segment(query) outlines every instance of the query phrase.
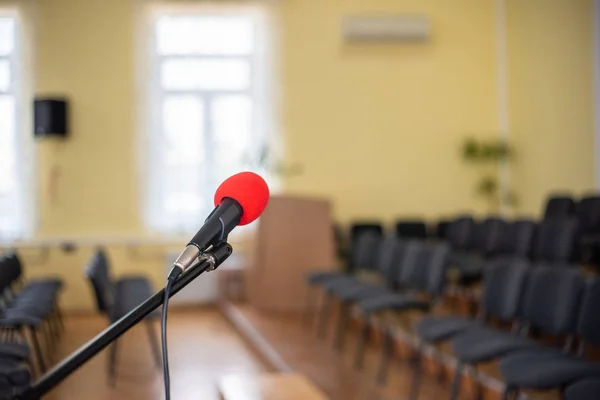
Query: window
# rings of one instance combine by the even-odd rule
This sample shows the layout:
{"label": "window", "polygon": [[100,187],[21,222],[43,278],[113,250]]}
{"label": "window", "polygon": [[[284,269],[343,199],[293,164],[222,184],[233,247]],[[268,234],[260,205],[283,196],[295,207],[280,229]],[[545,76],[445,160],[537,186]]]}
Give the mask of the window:
{"label": "window", "polygon": [[18,66],[19,59],[18,20],[15,15],[0,11],[0,240],[11,240],[23,237],[27,229],[25,210],[27,200],[24,193],[24,168],[22,154],[24,146],[20,126],[22,119],[20,103],[22,96],[20,75],[21,70]]}
{"label": "window", "polygon": [[145,83],[150,85],[146,114],[148,118],[147,128],[143,135],[148,135],[145,169],[147,181],[145,222],[151,229],[164,233],[184,233],[196,231],[213,207],[212,198],[215,190],[222,180],[237,172],[248,169],[247,161],[269,137],[270,120],[267,84],[270,74],[267,69],[265,16],[255,9],[209,10],[195,8],[191,10],[155,13],[151,19],[149,78]]}

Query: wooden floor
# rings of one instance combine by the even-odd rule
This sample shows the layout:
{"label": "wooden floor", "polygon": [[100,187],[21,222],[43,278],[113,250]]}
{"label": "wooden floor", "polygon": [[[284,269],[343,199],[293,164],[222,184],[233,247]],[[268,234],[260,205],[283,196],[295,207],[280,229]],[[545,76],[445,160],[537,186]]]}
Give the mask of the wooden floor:
{"label": "wooden floor", "polygon": [[[219,378],[226,374],[235,373],[249,374],[265,372],[265,367],[222,315],[220,311],[216,309],[171,310],[169,314],[169,326],[168,335],[172,398],[179,400],[219,400],[216,384]],[[47,398],[53,400],[81,400],[112,399],[143,400],[164,399],[162,371],[155,366],[147,336],[146,330],[141,326],[135,328],[120,339],[116,387],[112,388],[107,384],[106,375],[107,351],[104,351],[54,389]],[[106,322],[103,318],[94,316],[68,317],[66,321],[66,330],[55,356],[56,361],[68,354],[106,327]],[[155,331],[160,334],[158,322]]]}
{"label": "wooden floor", "polygon": [[[273,356],[272,364],[274,368],[291,370],[306,376],[325,392],[333,400],[387,400],[407,398],[412,369],[400,362],[393,362],[390,371],[388,384],[384,387],[377,387],[375,377],[380,353],[373,346],[367,350],[364,371],[358,372],[352,366],[353,353],[356,336],[348,334],[345,350],[339,353],[332,349],[331,342],[317,339],[310,327],[305,325],[299,317],[280,315],[267,315],[259,313],[249,306],[226,304],[223,308],[224,312],[241,331],[245,331],[250,326],[258,332],[243,333],[259,341],[258,347],[269,346],[260,350]],[[423,400],[444,399],[448,397],[448,386],[424,375],[419,399]]]}

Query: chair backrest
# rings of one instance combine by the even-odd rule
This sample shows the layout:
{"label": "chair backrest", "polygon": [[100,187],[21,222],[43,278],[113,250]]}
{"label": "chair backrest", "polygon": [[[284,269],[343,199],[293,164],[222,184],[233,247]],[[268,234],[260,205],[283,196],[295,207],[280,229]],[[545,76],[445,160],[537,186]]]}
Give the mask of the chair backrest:
{"label": "chair backrest", "polygon": [[578,330],[582,341],[598,346],[600,346],[600,320],[599,316],[600,304],[600,278],[595,276],[587,286],[583,299],[579,321]]}
{"label": "chair backrest", "polygon": [[399,220],[396,222],[396,226],[395,230],[397,237],[405,239],[426,239],[428,235],[427,230],[427,226],[425,221],[419,220]]}
{"label": "chair backrest", "polygon": [[406,287],[411,285],[411,280],[415,266],[416,266],[417,258],[423,246],[425,246],[425,242],[421,241],[414,240],[410,241],[404,241],[400,243],[400,254],[398,258],[398,264],[395,270],[396,274],[395,284],[400,287]]}
{"label": "chair backrest", "polygon": [[435,225],[433,231],[433,236],[440,240],[447,240],[448,232],[448,230],[452,222],[453,221],[447,220],[439,220]]}
{"label": "chair backrest", "polygon": [[371,231],[367,231],[357,236],[354,248],[352,252],[353,256],[353,269],[363,269],[370,270],[374,269],[377,262],[378,244],[382,237],[378,234]]}
{"label": "chair backrest", "polygon": [[534,221],[525,219],[520,219],[505,225],[502,230],[501,236],[499,240],[498,245],[494,253],[501,256],[510,256],[518,258],[524,258],[529,256],[532,244],[532,242],[536,229],[536,224]]}
{"label": "chair backrest", "polygon": [[580,231],[583,235],[600,234],[600,196],[588,196],[582,198],[577,205],[577,218],[579,223]]}
{"label": "chair backrest", "polygon": [[400,240],[395,236],[389,235],[382,239],[379,243],[378,254],[376,266],[377,271],[388,285],[393,286],[397,275],[397,270],[400,266],[399,260],[401,256],[402,244]]}
{"label": "chair backrest", "polygon": [[91,284],[94,294],[98,311],[106,314],[110,313],[114,304],[114,287],[110,275],[108,260],[103,250],[98,250],[91,259],[86,269],[85,273]]}
{"label": "chair backrest", "polygon": [[550,218],[543,221],[538,225],[533,244],[532,259],[537,262],[563,263],[571,260],[573,256],[578,232],[578,222],[576,218]]}
{"label": "chair backrest", "polygon": [[498,259],[487,264],[484,270],[482,304],[484,318],[494,317],[504,321],[508,321],[512,320],[518,316],[519,307],[528,275],[530,266],[528,262],[524,260],[506,259]]}
{"label": "chair backrest", "polygon": [[544,219],[551,218],[563,218],[572,216],[575,214],[576,206],[574,199],[568,195],[551,195],[547,200],[544,212]]}
{"label": "chair backrest", "polygon": [[474,251],[484,255],[493,254],[498,247],[503,229],[506,224],[506,222],[500,218],[488,218],[475,224],[471,231],[468,246],[468,250]]}
{"label": "chair backrest", "polygon": [[0,271],[2,281],[4,286],[2,286],[2,290],[4,290],[15,283],[21,279],[22,275],[22,265],[20,259],[17,254],[13,252],[6,255],[3,259],[1,273]]}
{"label": "chair backrest", "polygon": [[424,243],[418,250],[413,268],[412,268],[409,279],[409,286],[417,290],[425,292],[435,297],[441,295],[445,284],[446,269],[451,247],[446,243]]}
{"label": "chair backrest", "polygon": [[529,276],[522,310],[524,319],[532,326],[554,335],[575,333],[577,329],[579,310],[585,287],[585,280],[582,274],[577,270],[566,268],[539,266],[532,269]]}
{"label": "chair backrest", "polygon": [[469,240],[471,236],[471,232],[474,227],[475,223],[473,218],[469,216],[461,216],[452,221],[447,230],[446,235],[446,239],[452,248],[456,250],[462,250],[468,248]]}

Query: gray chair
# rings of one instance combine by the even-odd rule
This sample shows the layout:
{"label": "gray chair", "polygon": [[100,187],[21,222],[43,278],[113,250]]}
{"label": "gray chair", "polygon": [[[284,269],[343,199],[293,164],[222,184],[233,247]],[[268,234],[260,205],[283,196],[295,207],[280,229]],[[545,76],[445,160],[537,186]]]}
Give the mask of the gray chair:
{"label": "gray chair", "polygon": [[[355,354],[355,366],[358,368],[362,367],[364,356],[365,345],[368,339],[372,315],[379,312],[389,310],[397,312],[402,312],[412,310],[419,310],[426,312],[438,301],[442,294],[445,283],[445,270],[450,249],[446,243],[430,243],[410,242],[404,250],[402,264],[398,271],[400,275],[399,281],[405,290],[401,293],[387,293],[357,302],[357,307],[362,315],[363,327],[358,342]],[[388,361],[389,354],[392,350],[393,342],[390,331],[384,334],[385,339],[382,348],[382,354],[381,369],[385,369]]]}
{"label": "gray chair", "polygon": [[308,285],[307,290],[307,309],[305,313],[306,322],[310,320],[310,312],[312,308],[312,298],[310,290],[311,286],[321,286],[325,292],[325,296],[320,309],[317,314],[318,322],[317,334],[321,337],[324,337],[326,328],[331,309],[331,297],[327,295],[329,287],[342,284],[356,282],[356,276],[367,271],[374,271],[377,263],[377,252],[381,236],[374,232],[368,231],[357,238],[356,250],[354,251],[355,257],[355,273],[351,274],[343,271],[316,272],[309,274],[307,281]]}
{"label": "gray chair", "polygon": [[496,251],[501,239],[501,236],[506,225],[505,221],[499,218],[488,218],[483,221],[475,224],[471,230],[470,236],[467,248],[462,251],[455,252],[450,256],[449,265],[458,275],[460,285],[468,285],[480,281],[486,260],[495,255]]}
{"label": "gray chair", "polygon": [[572,217],[570,218],[549,218],[541,222],[538,226],[533,245],[531,257],[534,262],[543,263],[567,263],[573,260],[574,253],[579,226],[577,218]]}
{"label": "gray chair", "polygon": [[600,379],[600,364],[587,361],[582,357],[586,344],[600,345],[600,319],[597,312],[600,308],[600,278],[595,278],[587,287],[582,306],[578,324],[579,344],[577,354],[562,352],[552,348],[542,348],[534,352],[525,351],[510,355],[500,360],[500,371],[507,385],[504,396],[505,399],[517,394],[520,389],[535,389],[542,390],[546,389],[563,388],[579,380],[590,378]]}
{"label": "gray chair", "polygon": [[[529,264],[523,260],[497,260],[489,263],[485,270],[481,303],[482,309],[477,319],[460,316],[426,316],[414,326],[419,339],[419,347],[413,359],[414,363],[414,373],[409,398],[412,400],[417,398],[420,384],[422,354],[426,345],[440,343],[468,330],[483,327],[491,319],[505,323],[511,322],[518,316],[519,306],[529,271]],[[385,376],[379,378],[381,383],[385,380]]]}
{"label": "gray chair", "polygon": [[359,277],[341,282],[332,282],[322,286],[326,294],[325,301],[331,301],[335,296],[340,302],[340,311],[335,336],[335,340],[334,345],[336,349],[341,350],[346,331],[347,323],[350,311],[350,305],[354,302],[391,292],[396,288],[396,278],[399,261],[404,243],[394,236],[388,236],[379,242],[378,254],[376,258],[376,265],[370,280],[362,279]]}
{"label": "gray chair", "polygon": [[[103,250],[97,250],[87,267],[86,275],[90,282],[92,287],[98,311],[105,315],[111,324],[120,319],[148,298],[153,295],[151,285],[145,277],[127,277],[115,281],[111,278],[109,262]],[[161,357],[159,343],[151,320],[159,318],[161,314],[157,311],[146,317],[145,322],[152,350],[157,367],[161,367]],[[108,366],[109,384],[114,385],[116,378],[115,372],[118,340],[111,345]]]}
{"label": "gray chair", "polygon": [[492,360],[514,353],[525,350],[533,352],[544,351],[544,347],[534,340],[527,337],[526,333],[534,329],[556,336],[573,335],[577,329],[577,318],[580,301],[585,285],[583,276],[577,271],[572,269],[551,267],[538,267],[531,270],[522,304],[522,311],[520,316],[522,329],[511,332],[486,327],[471,329],[454,337],[451,342],[452,348],[458,362],[456,368],[451,391],[451,400],[457,399],[460,387],[461,376],[465,365],[471,365]]}

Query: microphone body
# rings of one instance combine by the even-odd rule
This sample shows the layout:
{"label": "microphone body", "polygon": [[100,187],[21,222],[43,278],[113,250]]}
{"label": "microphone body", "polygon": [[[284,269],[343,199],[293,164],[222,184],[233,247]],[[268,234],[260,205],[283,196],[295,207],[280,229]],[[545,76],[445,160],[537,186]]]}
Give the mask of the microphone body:
{"label": "microphone body", "polygon": [[184,272],[193,265],[200,255],[210,246],[227,240],[227,235],[238,225],[243,214],[243,210],[240,204],[235,200],[226,196],[221,202],[211,213],[207,218],[204,224],[192,239],[174,263],[174,270],[178,268],[177,275]]}

